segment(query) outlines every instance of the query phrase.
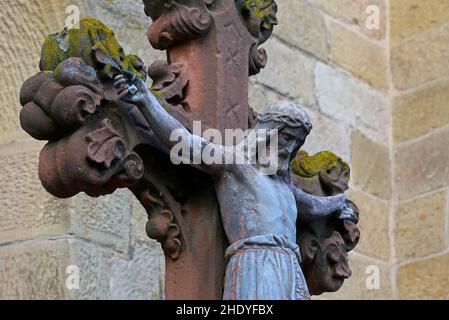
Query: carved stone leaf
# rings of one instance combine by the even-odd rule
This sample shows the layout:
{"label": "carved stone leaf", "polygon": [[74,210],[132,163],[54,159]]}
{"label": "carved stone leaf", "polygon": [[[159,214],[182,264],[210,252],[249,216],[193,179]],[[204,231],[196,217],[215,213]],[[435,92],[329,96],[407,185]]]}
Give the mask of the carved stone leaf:
{"label": "carved stone leaf", "polygon": [[89,160],[97,164],[104,166],[104,168],[109,169],[114,160],[123,160],[126,152],[125,146],[118,132],[113,128],[112,123],[108,118],[102,121],[103,127],[93,132],[86,137],[87,142],[89,143],[88,148],[87,156]]}
{"label": "carved stone leaf", "polygon": [[261,70],[262,69],[266,67],[268,59],[266,50],[262,48],[258,48],[258,44],[254,44],[250,52],[250,59],[249,74],[250,76],[258,74]]}
{"label": "carved stone leaf", "polygon": [[149,76],[153,79],[152,89],[162,95],[163,98],[168,102],[172,104],[177,104],[181,103],[184,98],[184,93],[189,81],[185,74],[182,71],[182,63],[175,63],[170,65],[165,61],[161,60],[155,62],[149,67],[148,72]]}
{"label": "carved stone leaf", "polygon": [[212,20],[210,13],[206,8],[210,1],[196,0],[181,0],[161,1],[145,0],[144,2],[147,14],[151,16],[154,21],[149,30],[148,37],[153,47],[157,49],[164,50],[172,46],[176,42],[195,38],[207,32],[211,26]]}
{"label": "carved stone leaf", "polygon": [[88,122],[90,118],[97,110],[100,105],[100,103],[102,96],[96,94],[85,86],[70,86],[63,89],[55,98],[52,105],[52,117],[61,128],[70,128],[75,129]]}
{"label": "carved stone leaf", "polygon": [[148,211],[148,208],[152,208],[150,210],[149,219],[146,226],[147,235],[151,238],[156,240],[161,243],[163,249],[166,255],[170,257],[174,261],[178,259],[180,255],[182,244],[180,238],[181,232],[180,228],[175,220],[175,217],[172,211],[166,208],[166,204],[161,195],[158,197],[152,196],[148,189],[141,193],[141,201]]}

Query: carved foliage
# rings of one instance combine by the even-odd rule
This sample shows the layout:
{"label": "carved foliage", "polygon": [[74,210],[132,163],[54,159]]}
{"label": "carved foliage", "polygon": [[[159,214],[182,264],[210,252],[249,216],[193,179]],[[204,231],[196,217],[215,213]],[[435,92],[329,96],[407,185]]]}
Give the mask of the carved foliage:
{"label": "carved foliage", "polygon": [[68,30],[49,36],[44,43],[40,67],[43,71],[26,81],[21,90],[20,99],[23,106],[20,117],[22,127],[33,137],[40,140],[50,140],[40,153],[39,175],[43,185],[53,195],[64,198],[73,196],[82,191],[92,196],[112,193],[118,188],[131,186],[142,178],[144,170],[143,162],[133,150],[135,146],[136,138],[131,139],[122,113],[125,107],[116,94],[109,79],[124,70],[130,70],[145,78],[146,72],[139,73],[137,69],[145,69],[140,59],[133,55],[126,55],[114,36],[113,32],[99,21],[92,19],[82,19],[80,29]]}
{"label": "carved foliage", "polygon": [[75,57],[81,58],[85,63],[94,69],[94,75],[100,79],[106,78],[110,79],[126,70],[133,72],[143,79],[146,77],[146,71],[143,63],[141,59],[135,55],[126,55],[124,50],[115,37],[114,32],[98,20],[90,18],[85,18],[80,20],[80,29],[73,29],[69,30],[65,29],[61,32],[50,35],[45,40],[41,54],[40,69],[43,71],[54,71],[60,63],[70,58]]}
{"label": "carved foliage", "polygon": [[181,250],[180,228],[176,222],[174,212],[168,208],[166,203],[160,193],[158,197],[151,195],[150,190],[146,189],[140,193],[140,200],[146,209],[149,217],[146,227],[147,236],[160,242],[165,254],[173,260],[178,260]]}
{"label": "carved foliage", "polygon": [[183,65],[180,63],[174,63],[170,65],[164,60],[160,60],[153,63],[148,70],[148,74],[153,81],[152,90],[159,95],[169,103],[175,106],[181,104],[186,110],[188,107],[184,101],[185,93],[189,81],[186,74],[182,69]]}
{"label": "carved foliage", "polygon": [[41,72],[26,81],[22,87],[20,95],[21,104],[25,107],[21,110],[21,123],[23,128],[33,137],[40,140],[55,140],[87,123],[92,115],[97,109],[103,96],[103,88],[96,76],[95,70],[89,67],[80,58],[74,58],[61,62],[54,72]]}
{"label": "carved foliage", "polygon": [[[347,200],[346,209],[342,212],[337,212],[330,217],[311,221],[298,221],[297,228],[297,241],[301,249],[302,259],[302,266],[311,294],[318,295],[324,292],[336,292],[343,284],[344,280],[351,276],[347,253],[357,245],[360,236],[360,232],[357,226],[359,215],[358,209],[352,201]],[[300,151],[297,156],[292,162],[292,167],[296,186],[311,194],[319,196],[331,196],[343,193],[347,190],[350,176],[350,170],[348,165],[333,153],[329,152],[322,152],[310,157],[306,152]]]}
{"label": "carved foliage", "polygon": [[114,128],[110,119],[103,119],[101,128],[100,128],[87,135],[85,139],[88,143],[87,152],[87,159],[105,169],[109,169],[114,160],[115,161],[124,159],[126,151],[124,143],[119,134]]}
{"label": "carved foliage", "polygon": [[[92,19],[83,19],[80,30],[65,31],[48,37],[42,51],[41,67],[44,71],[39,73],[25,82],[20,95],[23,108],[21,112],[21,125],[33,138],[50,141],[40,153],[39,174],[42,183],[48,192],[60,198],[68,198],[82,191],[93,197],[114,192],[118,188],[143,186],[143,191],[136,194],[146,208],[149,215],[147,230],[149,236],[161,242],[162,246],[168,257],[174,260],[178,259],[181,251],[181,232],[176,220],[182,219],[179,206],[163,183],[156,178],[144,178],[145,169],[142,158],[134,150],[139,145],[148,143],[149,126],[136,106],[123,103],[112,86],[111,77],[128,69],[144,78],[146,75],[144,63],[135,55],[126,55],[116,40],[112,31],[100,22]],[[171,102],[181,102],[187,81],[181,72],[181,65],[170,65],[160,62],[153,65],[150,72],[155,80],[154,89],[158,95],[166,98]],[[79,43],[74,42],[78,38],[83,38]],[[152,153],[151,147],[147,155]]]}
{"label": "carved foliage", "polygon": [[267,64],[268,59],[266,50],[262,48],[259,48],[257,44],[254,44],[251,49],[250,53],[250,57],[249,74],[250,76],[258,74]]}
{"label": "carved foliage", "polygon": [[276,15],[278,9],[275,0],[236,0],[236,5],[241,18],[249,33],[256,39],[257,43],[251,48],[249,60],[250,62],[249,75],[251,76],[259,73],[267,64],[267,54],[265,50],[258,47],[263,43],[268,40],[272,33],[275,25],[277,25],[278,21]]}
{"label": "carved foliage", "polygon": [[[141,141],[137,128],[145,128],[146,134],[150,128],[136,106],[124,104],[118,97],[109,79],[124,70],[140,71],[141,76],[146,74],[144,65],[137,56],[130,55],[126,56],[108,28],[95,20],[84,20],[81,30],[70,31],[84,37],[83,46],[74,48],[67,30],[49,37],[43,49],[41,67],[50,70],[39,73],[25,82],[21,92],[21,101],[24,106],[21,112],[21,125],[34,138],[51,141],[41,150],[39,165],[39,175],[44,186],[51,194],[62,198],[71,197],[82,191],[93,197],[114,192],[117,188],[132,187],[139,183],[144,186],[144,190],[137,195],[147,210],[149,215],[147,230],[149,236],[161,242],[162,246],[168,257],[174,260],[178,259],[181,249],[180,228],[175,221],[176,200],[170,201],[170,192],[154,178],[160,189],[154,187],[152,179],[144,179],[144,163],[140,156],[133,150],[138,144],[146,142],[145,138]],[[181,67],[175,64],[169,67],[167,63],[157,63],[149,70],[155,80],[154,89],[162,96],[173,102],[182,100],[183,92],[187,82],[181,73]],[[79,58],[69,57],[58,64],[63,49],[67,51],[64,57],[74,53],[82,53]],[[150,191],[158,195],[158,197],[151,196]]]}
{"label": "carved foliage", "polygon": [[154,21],[148,32],[148,37],[153,47],[157,49],[163,50],[167,49],[180,41],[193,39],[207,32],[211,26],[212,18],[207,6],[211,4],[214,0],[144,0],[145,7],[145,11]]}

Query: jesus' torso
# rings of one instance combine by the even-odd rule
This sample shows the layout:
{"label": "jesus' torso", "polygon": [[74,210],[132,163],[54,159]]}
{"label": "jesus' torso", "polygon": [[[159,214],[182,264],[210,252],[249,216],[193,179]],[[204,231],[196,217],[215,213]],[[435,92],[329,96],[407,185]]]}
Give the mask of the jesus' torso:
{"label": "jesus' torso", "polygon": [[263,175],[254,165],[242,165],[235,166],[215,179],[215,186],[221,210],[222,220],[229,242],[232,243],[242,239],[265,234],[274,234],[286,237],[290,242],[295,243],[296,237],[296,226],[297,210],[295,198],[287,183],[280,177]]}

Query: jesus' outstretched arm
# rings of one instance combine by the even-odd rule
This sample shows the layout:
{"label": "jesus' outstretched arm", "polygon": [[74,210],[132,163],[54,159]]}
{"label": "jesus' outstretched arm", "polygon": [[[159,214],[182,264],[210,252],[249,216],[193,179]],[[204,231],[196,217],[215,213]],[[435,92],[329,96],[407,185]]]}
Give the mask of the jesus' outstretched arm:
{"label": "jesus' outstretched arm", "polygon": [[324,218],[337,211],[341,211],[345,208],[347,197],[343,194],[334,196],[326,197],[320,197],[311,195],[298,188],[295,188],[295,196],[297,204],[298,216],[301,218],[310,220],[315,219]]}
{"label": "jesus' outstretched arm", "polygon": [[[167,112],[153,94],[149,90],[143,80],[138,77],[131,72],[125,71],[123,75],[117,76],[114,81],[114,85],[121,99],[126,102],[134,104],[139,108],[143,115],[149,123],[160,142],[172,152],[177,145],[178,147],[181,140],[185,145],[185,149],[189,150],[187,158],[194,163],[193,159],[198,159],[201,167],[210,173],[214,174],[224,169],[224,166],[219,163],[209,163],[207,164],[202,161],[202,151],[208,146],[213,146],[215,152],[221,153],[224,158],[224,148],[198,136],[192,134],[179,122]],[[184,159],[187,155],[180,155]]]}

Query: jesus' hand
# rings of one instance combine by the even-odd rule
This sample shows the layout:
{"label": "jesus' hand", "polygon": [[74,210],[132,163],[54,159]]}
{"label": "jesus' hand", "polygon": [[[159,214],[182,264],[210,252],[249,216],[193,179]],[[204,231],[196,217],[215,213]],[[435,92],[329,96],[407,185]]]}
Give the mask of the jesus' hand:
{"label": "jesus' hand", "polygon": [[147,97],[150,93],[144,81],[133,73],[129,71],[124,71],[124,73],[115,77],[114,82],[114,87],[121,100],[125,101],[125,102],[134,104],[140,107],[144,105]]}

